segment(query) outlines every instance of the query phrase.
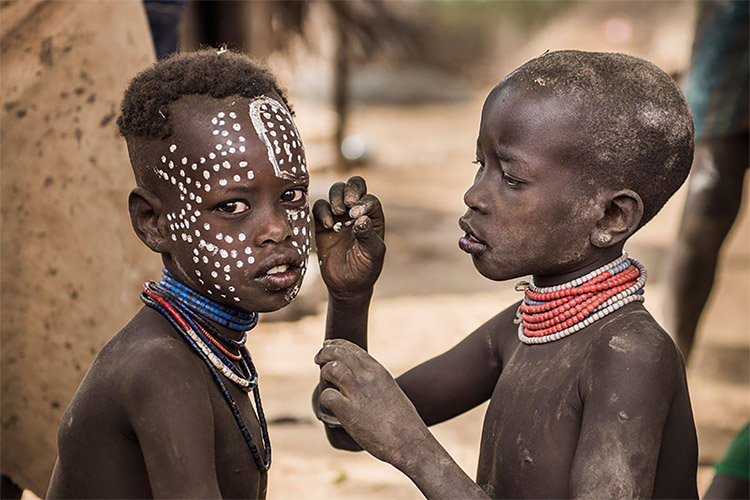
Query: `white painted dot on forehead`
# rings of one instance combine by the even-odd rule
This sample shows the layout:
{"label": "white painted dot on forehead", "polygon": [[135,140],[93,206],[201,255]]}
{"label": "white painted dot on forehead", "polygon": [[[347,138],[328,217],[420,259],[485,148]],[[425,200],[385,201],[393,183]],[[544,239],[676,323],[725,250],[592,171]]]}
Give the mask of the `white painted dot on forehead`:
{"label": "white painted dot on forehead", "polygon": [[247,260],[248,264],[253,264],[255,262],[255,258],[253,256],[249,256]]}
{"label": "white painted dot on forehead", "polygon": [[232,128],[236,131],[240,131],[241,129],[241,125],[239,123],[235,123]]}
{"label": "white painted dot on forehead", "polygon": [[170,145],[170,149],[169,147],[170,152],[175,152],[177,150],[177,146],[174,144]]}
{"label": "white painted dot on forehead", "polygon": [[250,169],[247,173],[247,175],[248,179],[252,180],[254,177],[254,172],[251,170]]}
{"label": "white painted dot on forehead", "polygon": [[216,154],[214,152],[210,152],[212,153],[208,153],[210,154],[208,155],[210,159],[214,159],[216,158]]}
{"label": "white painted dot on forehead", "polygon": [[236,175],[238,174],[234,175],[233,180],[236,182],[240,182],[241,178],[240,175]]}
{"label": "white painted dot on forehead", "polygon": [[212,166],[212,169],[216,172],[218,172],[220,169],[221,168],[219,164],[217,163]]}
{"label": "white painted dot on forehead", "polygon": [[247,161],[240,161],[238,165],[239,165],[239,167],[243,168],[247,167],[248,163]]}
{"label": "white painted dot on forehead", "polygon": [[211,123],[215,125],[218,124],[218,120],[215,116],[213,119],[212,117]]}
{"label": "white painted dot on forehead", "polygon": [[239,241],[245,241],[246,237],[247,236],[243,233],[239,233],[238,236],[237,235]]}
{"label": "white painted dot on forehead", "polygon": [[222,163],[222,166],[227,169],[230,169],[231,167],[231,165],[229,161],[228,160],[224,160]]}
{"label": "white painted dot on forehead", "polygon": [[162,163],[166,163],[167,159],[166,156],[162,155],[161,158]]}
{"label": "white painted dot on forehead", "polygon": [[215,129],[212,131],[212,135],[218,135],[220,134],[220,130],[216,129]]}
{"label": "white painted dot on forehead", "polygon": [[226,186],[228,181],[225,179],[220,179],[219,181],[219,185],[222,186]]}
{"label": "white painted dot on forehead", "polygon": [[245,247],[244,250],[245,254],[249,255],[250,253],[251,255],[252,251],[251,247]]}
{"label": "white painted dot on forehead", "polygon": [[226,235],[225,238],[225,242],[231,244],[234,240],[232,236],[228,235]]}
{"label": "white painted dot on forehead", "polygon": [[241,142],[245,142],[246,140],[244,136],[239,136],[238,139]]}
{"label": "white painted dot on forehead", "polygon": [[233,118],[231,119],[236,119],[237,116],[235,112],[233,112],[233,111],[229,113],[229,117]]}

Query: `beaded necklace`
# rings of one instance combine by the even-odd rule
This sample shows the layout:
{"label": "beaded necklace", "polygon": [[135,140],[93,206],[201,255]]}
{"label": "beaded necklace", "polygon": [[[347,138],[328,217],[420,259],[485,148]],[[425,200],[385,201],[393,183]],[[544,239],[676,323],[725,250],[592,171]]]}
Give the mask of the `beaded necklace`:
{"label": "beaded necklace", "polygon": [[[165,268],[163,278],[158,284],[152,281],[144,283],[140,298],[148,306],[161,313],[180,334],[197,355],[203,360],[229,407],[240,431],[243,436],[260,471],[268,471],[271,464],[271,448],[266,419],[263,410],[259,391],[257,371],[245,346],[247,331],[256,325],[258,317],[256,313],[218,304],[198,294],[175,279]],[[236,402],[225,385],[223,377],[227,378],[247,393],[252,391],[258,416],[266,460],[262,459],[256,445],[239,412]],[[241,340],[235,340],[225,335],[209,323],[208,318],[233,330],[244,332]],[[221,343],[227,344],[238,352],[234,353]],[[238,367],[231,360],[237,361]]]}
{"label": "beaded necklace", "polygon": [[518,326],[518,339],[527,344],[545,343],[561,339],[593,323],[632,302],[644,302],[643,289],[647,279],[647,273],[644,265],[624,254],[611,262],[583,276],[562,284],[549,287],[537,287],[532,278],[530,282],[520,282],[515,289],[524,291],[524,299],[517,312],[515,322]]}

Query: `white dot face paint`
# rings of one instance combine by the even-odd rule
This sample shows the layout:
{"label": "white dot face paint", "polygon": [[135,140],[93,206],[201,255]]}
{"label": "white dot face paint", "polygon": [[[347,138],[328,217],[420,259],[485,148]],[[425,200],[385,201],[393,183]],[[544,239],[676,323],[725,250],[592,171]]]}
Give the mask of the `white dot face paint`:
{"label": "white dot face paint", "polygon": [[[291,117],[282,103],[264,96],[250,101],[246,100],[233,109],[218,110],[210,120],[211,125],[201,131],[205,140],[193,136],[190,142],[179,142],[177,137],[155,161],[164,169],[152,168],[158,177],[176,189],[175,206],[170,206],[167,215],[171,238],[177,248],[186,249],[180,266],[200,283],[202,292],[236,304],[263,293],[257,290],[251,293],[249,286],[259,271],[257,265],[268,260],[268,249],[261,247],[255,231],[259,225],[249,216],[240,216],[243,209],[237,202],[245,200],[249,207],[253,205],[253,190],[242,193],[246,186],[272,186],[270,179],[298,180],[306,172],[303,147]],[[294,262],[304,276],[310,241],[306,236],[310,219],[307,205],[294,210],[286,209],[286,222],[291,239],[286,254],[293,250]],[[299,282],[284,293],[283,297],[288,303],[299,292]],[[228,206],[227,215],[239,208],[236,216],[222,215],[222,201],[235,203]],[[254,132],[264,147],[248,146]],[[263,114],[261,121],[254,119],[253,110]],[[290,202],[280,200],[276,201],[281,206]],[[273,308],[283,307],[282,302]]]}
{"label": "white dot face paint", "polygon": [[253,126],[258,136],[266,145],[269,161],[273,166],[277,176],[283,178],[294,179],[298,177],[288,168],[282,168],[287,165],[296,157],[301,158],[300,166],[302,172],[306,172],[306,167],[304,163],[304,150],[300,141],[296,147],[284,140],[280,147],[276,132],[273,128],[282,126],[289,127],[293,139],[299,137],[295,124],[283,104],[274,99],[264,96],[251,100],[249,112]]}

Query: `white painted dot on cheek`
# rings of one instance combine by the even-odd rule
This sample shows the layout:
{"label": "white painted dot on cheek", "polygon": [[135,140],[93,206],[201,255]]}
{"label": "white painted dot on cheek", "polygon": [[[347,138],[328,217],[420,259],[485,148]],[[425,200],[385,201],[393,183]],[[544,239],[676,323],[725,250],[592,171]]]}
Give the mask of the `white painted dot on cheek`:
{"label": "white painted dot on cheek", "polygon": [[240,131],[241,129],[241,128],[240,124],[236,123],[233,125],[233,129],[236,131]]}
{"label": "white painted dot on cheek", "polygon": [[217,129],[216,129],[212,131],[212,135],[219,135],[220,131]]}
{"label": "white painted dot on cheek", "polygon": [[233,180],[236,182],[240,182],[241,178],[240,175],[236,175],[238,174],[234,175]]}
{"label": "white painted dot on cheek", "polygon": [[233,249],[230,252],[230,254],[232,258],[236,258],[238,254],[237,250]]}
{"label": "white painted dot on cheek", "polygon": [[226,186],[228,181],[225,179],[220,179],[219,181],[219,185],[222,186]]}
{"label": "white painted dot on cheek", "polygon": [[243,233],[239,233],[238,236],[238,240],[241,241],[245,241],[246,237],[247,236]]}
{"label": "white painted dot on cheek", "polygon": [[244,145],[240,145],[242,146],[239,146],[239,151],[243,153],[247,150],[246,149]]}
{"label": "white painted dot on cheek", "polygon": [[245,247],[244,252],[246,255],[250,255],[252,253],[252,249],[249,247]]}
{"label": "white painted dot on cheek", "polygon": [[254,177],[254,172],[251,170],[249,170],[247,174],[248,179],[252,180]]}
{"label": "white painted dot on cheek", "polygon": [[218,118],[220,118],[220,119],[225,117],[225,113],[222,111],[217,114]]}
{"label": "white painted dot on cheek", "polygon": [[248,162],[246,161],[240,161],[239,163],[239,167],[244,168],[248,166]]}
{"label": "white painted dot on cheek", "polygon": [[214,164],[212,167],[212,169],[216,172],[218,172],[220,169],[220,165],[218,164]]}
{"label": "white painted dot on cheek", "polygon": [[[230,112],[229,115],[230,118],[235,119],[236,119],[237,116],[235,112]],[[231,291],[233,291],[232,289]]]}
{"label": "white painted dot on cheek", "polygon": [[221,257],[223,258],[227,258],[229,254],[228,253],[225,249],[221,249],[220,252]]}
{"label": "white painted dot on cheek", "polygon": [[232,236],[228,235],[226,235],[225,238],[225,242],[229,244],[230,244],[234,241]]}
{"label": "white painted dot on cheek", "polygon": [[221,132],[222,137],[227,137],[229,133],[229,132],[225,130]]}
{"label": "white painted dot on cheek", "polygon": [[223,233],[219,233],[216,235],[216,239],[222,241],[224,237]]}
{"label": "white painted dot on cheek", "polygon": [[243,261],[237,261],[236,263],[236,267],[239,268],[243,267],[244,263]]}
{"label": "white painted dot on cheek", "polygon": [[169,149],[171,151],[169,152],[173,152],[176,151],[177,147],[175,144],[172,144]]}
{"label": "white painted dot on cheek", "polygon": [[244,136],[239,136],[238,139],[241,142],[245,142],[246,140]]}
{"label": "white painted dot on cheek", "polygon": [[210,159],[214,159],[216,158],[216,154],[214,152],[210,152],[212,153],[209,153],[209,157]]}
{"label": "white painted dot on cheek", "polygon": [[253,264],[255,262],[255,258],[253,256],[249,256],[247,260],[248,264]]}
{"label": "white painted dot on cheek", "polygon": [[222,151],[223,145],[221,144],[217,144],[215,147],[215,149],[220,151],[221,149]]}
{"label": "white painted dot on cheek", "polygon": [[162,155],[161,158],[162,163],[166,163],[167,159],[166,156]]}
{"label": "white painted dot on cheek", "polygon": [[229,273],[231,269],[230,265],[226,264],[228,265],[225,265],[223,269],[225,273]]}
{"label": "white painted dot on cheek", "polygon": [[202,259],[203,263],[206,264],[208,263],[208,258],[207,256],[203,256]]}
{"label": "white painted dot on cheek", "polygon": [[203,173],[203,177],[207,180],[211,179],[210,178],[210,172],[208,170],[204,170]]}
{"label": "white painted dot on cheek", "polygon": [[211,227],[209,223],[204,223],[204,230],[208,231],[209,229],[210,231],[210,227]]}
{"label": "white painted dot on cheek", "polygon": [[211,190],[211,186],[209,184],[205,184],[204,186],[204,190],[207,192],[209,192]]}
{"label": "white painted dot on cheek", "polygon": [[195,202],[196,201],[198,203],[202,203],[202,197],[200,196],[196,196]]}
{"label": "white painted dot on cheek", "polygon": [[222,166],[226,169],[230,169],[231,167],[231,165],[229,161],[225,160],[222,162]]}
{"label": "white painted dot on cheek", "polygon": [[211,123],[215,125],[218,124],[218,120],[215,116],[213,119],[212,117]]}

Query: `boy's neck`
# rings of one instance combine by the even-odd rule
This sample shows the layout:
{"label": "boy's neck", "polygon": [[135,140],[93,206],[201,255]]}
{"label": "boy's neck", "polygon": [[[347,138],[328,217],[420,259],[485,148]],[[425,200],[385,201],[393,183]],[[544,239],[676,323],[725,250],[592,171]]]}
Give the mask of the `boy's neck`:
{"label": "boy's neck", "polygon": [[215,321],[208,320],[214,328],[225,335],[229,338],[235,341],[239,341],[242,337],[244,332],[239,331],[231,329],[216,323]]}
{"label": "boy's neck", "polygon": [[548,287],[558,285],[573,280],[609,263],[616,259],[622,255],[623,245],[615,245],[617,246],[605,249],[595,255],[593,259],[582,262],[575,269],[563,274],[553,275],[534,275],[534,285],[541,287]]}

